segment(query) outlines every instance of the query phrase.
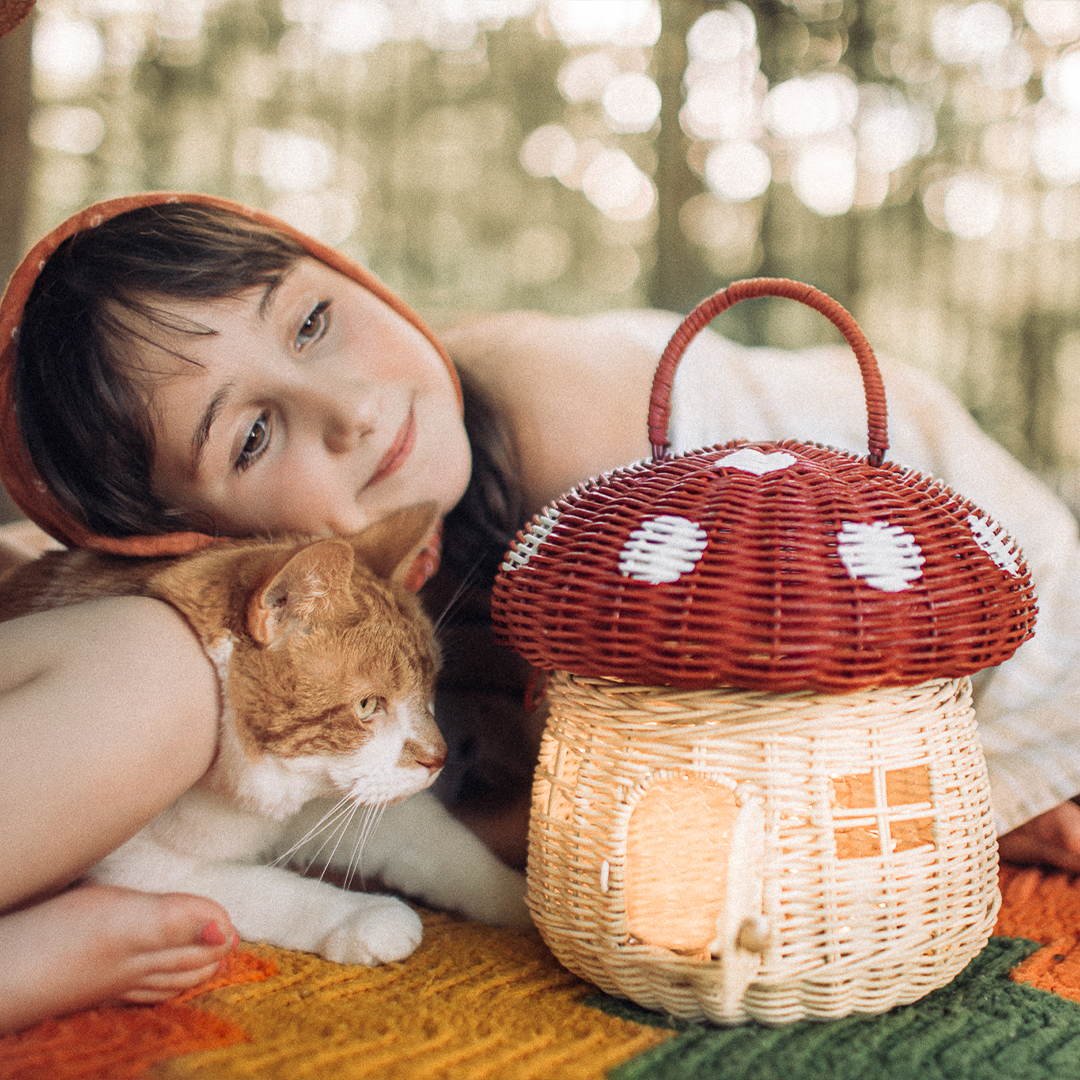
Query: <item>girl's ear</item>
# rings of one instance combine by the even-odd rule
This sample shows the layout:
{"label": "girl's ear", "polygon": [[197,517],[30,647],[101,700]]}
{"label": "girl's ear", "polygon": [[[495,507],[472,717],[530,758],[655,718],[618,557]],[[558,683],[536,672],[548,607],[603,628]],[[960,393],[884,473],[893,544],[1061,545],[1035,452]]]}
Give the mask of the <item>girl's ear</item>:
{"label": "girl's ear", "polygon": [[352,547],[346,540],[328,539],[311,544],[290,557],[268,584],[253,595],[247,608],[247,628],[253,639],[262,647],[270,647],[279,642],[292,624],[308,626],[317,618],[331,611],[344,592],[351,596],[350,588],[354,559]]}
{"label": "girl's ear", "polygon": [[426,501],[396,512],[370,525],[350,540],[358,560],[368,567],[378,576],[396,583],[402,583],[438,521],[438,504],[433,501]]}

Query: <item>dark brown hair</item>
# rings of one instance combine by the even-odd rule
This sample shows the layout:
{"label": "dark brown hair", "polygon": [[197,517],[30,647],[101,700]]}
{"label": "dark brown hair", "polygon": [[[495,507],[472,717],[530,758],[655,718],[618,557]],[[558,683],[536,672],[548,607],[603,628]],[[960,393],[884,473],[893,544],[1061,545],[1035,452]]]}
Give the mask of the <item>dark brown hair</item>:
{"label": "dark brown hair", "polygon": [[192,333],[213,333],[190,324],[176,325],[154,302],[161,299],[206,300],[233,296],[252,287],[275,287],[306,252],[297,242],[224,210],[176,202],[127,212],[68,238],[45,263],[27,302],[20,325],[13,395],[22,440],[39,474],[68,512],[100,534],[114,536],[162,533],[182,528],[177,511],[166,506],[152,490],[153,433],[137,371],[132,368],[130,342],[136,336],[130,314],[166,328]]}

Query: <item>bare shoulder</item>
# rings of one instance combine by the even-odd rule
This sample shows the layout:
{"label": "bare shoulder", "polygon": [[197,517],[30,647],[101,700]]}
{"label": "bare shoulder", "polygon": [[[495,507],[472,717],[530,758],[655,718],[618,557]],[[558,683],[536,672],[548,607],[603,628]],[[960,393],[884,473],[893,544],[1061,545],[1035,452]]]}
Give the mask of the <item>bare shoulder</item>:
{"label": "bare shoulder", "polygon": [[644,456],[648,451],[646,422],[649,392],[657,358],[631,336],[619,333],[609,322],[531,312],[508,312],[473,320],[443,332],[442,337],[456,363],[473,378],[508,419],[522,457],[527,493],[535,508],[588,477]]}

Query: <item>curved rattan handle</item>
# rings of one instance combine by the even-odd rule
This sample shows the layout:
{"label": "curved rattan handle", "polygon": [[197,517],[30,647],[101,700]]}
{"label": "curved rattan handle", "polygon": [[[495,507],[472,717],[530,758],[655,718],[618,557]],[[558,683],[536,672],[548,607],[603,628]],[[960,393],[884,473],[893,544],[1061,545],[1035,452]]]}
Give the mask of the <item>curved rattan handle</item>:
{"label": "curved rattan handle", "polygon": [[654,459],[664,459],[669,453],[668,427],[671,409],[671,395],[676,366],[694,337],[718,315],[741,300],[764,296],[772,296],[798,300],[825,315],[839,329],[854,352],[862,374],[868,419],[868,458],[872,466],[880,466],[888,446],[886,405],[884,387],[873,350],[852,315],[838,302],[814,287],[784,278],[754,278],[735,282],[701,302],[684,320],[666,346],[653,380],[648,423]]}

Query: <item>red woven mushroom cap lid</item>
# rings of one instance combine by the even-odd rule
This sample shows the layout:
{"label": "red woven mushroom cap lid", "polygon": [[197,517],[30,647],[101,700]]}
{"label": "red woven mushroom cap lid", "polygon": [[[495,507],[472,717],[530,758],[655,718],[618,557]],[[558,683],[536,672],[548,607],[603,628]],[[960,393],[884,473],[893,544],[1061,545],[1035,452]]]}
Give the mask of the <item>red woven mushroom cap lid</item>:
{"label": "red woven mushroom cap lid", "polygon": [[[655,456],[580,485],[540,513],[516,538],[496,582],[492,611],[499,636],[535,666],[633,682],[697,688],[726,685],[772,691],[816,690],[834,692],[960,676],[1003,662],[1033,631],[1036,608],[1030,577],[1015,543],[981,510],[937,481],[881,460],[887,445],[883,389],[871,349],[849,313],[822,293],[782,278],[734,283],[696,308],[671,340],[654,382],[650,427]],[[871,450],[867,458],[792,440],[773,443],[734,442],[668,458],[666,432],[674,367],[692,337],[730,303],[761,294],[799,299],[828,315],[854,347],[866,388]]]}

